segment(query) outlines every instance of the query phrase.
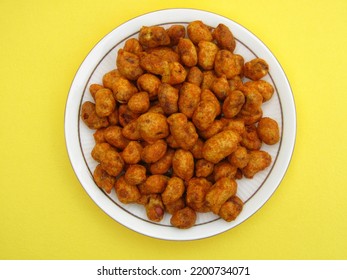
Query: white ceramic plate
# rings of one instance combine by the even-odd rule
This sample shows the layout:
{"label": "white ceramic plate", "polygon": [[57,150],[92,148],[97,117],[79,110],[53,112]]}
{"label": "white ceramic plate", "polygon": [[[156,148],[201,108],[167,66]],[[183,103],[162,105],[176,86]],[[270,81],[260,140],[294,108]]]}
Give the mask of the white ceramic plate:
{"label": "white ceramic plate", "polygon": [[[80,66],[72,83],[67,100],[65,112],[65,133],[67,150],[74,170],[81,184],[88,194],[101,209],[116,221],[133,230],[142,234],[160,239],[173,240],[191,240],[209,237],[226,231],[236,226],[246,220],[260,208],[269,199],[280,183],[288,167],[294,147],[296,131],[296,115],[293,97],[290,86],[282,68],[272,53],[259,39],[246,29],[228,18],[205,11],[188,9],[167,9],[145,14],[129,21],[121,25],[105,36],[91,51]],[[139,29],[143,26],[158,25],[165,27],[175,24],[185,25],[194,20],[202,20],[208,25],[214,27],[221,22],[231,29],[237,41],[235,52],[243,56],[246,61],[256,57],[264,58],[270,66],[270,72],[264,79],[274,85],[275,93],[271,100],[263,104],[264,116],[269,116],[278,122],[281,132],[281,139],[278,144],[271,146],[263,145],[262,149],[271,154],[273,160],[271,166],[256,175],[252,180],[248,179],[238,180],[238,196],[245,202],[244,209],[234,222],[227,222],[210,213],[198,214],[196,225],[186,230],[180,230],[170,226],[170,215],[166,214],[162,222],[155,223],[148,220],[143,207],[135,204],[125,205],[119,202],[114,192],[109,195],[98,188],[93,180],[92,173],[97,163],[92,158],[90,154],[94,145],[93,132],[80,119],[80,110],[83,103],[88,100],[92,100],[88,88],[91,83],[102,83],[102,76],[107,72],[115,68],[115,60],[118,49],[123,47],[125,40],[131,37],[137,37]]]}

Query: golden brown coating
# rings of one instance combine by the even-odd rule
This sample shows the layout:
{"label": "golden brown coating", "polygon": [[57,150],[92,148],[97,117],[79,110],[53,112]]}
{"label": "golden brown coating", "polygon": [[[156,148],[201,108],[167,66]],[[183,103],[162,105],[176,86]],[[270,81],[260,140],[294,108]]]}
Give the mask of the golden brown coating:
{"label": "golden brown coating", "polygon": [[244,76],[254,81],[259,80],[268,74],[269,70],[269,66],[266,61],[260,58],[255,58],[250,61],[245,63],[244,68]]}
{"label": "golden brown coating", "polygon": [[121,75],[117,68],[108,72],[103,76],[102,81],[103,86],[106,88],[112,89],[113,84],[115,80],[116,79],[120,77],[121,77]]}
{"label": "golden brown coating", "polygon": [[233,119],[221,118],[221,120],[224,124],[223,130],[232,130],[241,135],[245,132],[245,125],[243,120],[241,119]]}
{"label": "golden brown coating", "polygon": [[118,152],[112,146],[107,143],[96,143],[91,153],[93,158],[101,164],[101,166],[109,175],[114,176],[118,176],[122,171],[124,166],[124,162],[122,158]]}
{"label": "golden brown coating", "polygon": [[203,89],[201,93],[201,101],[207,101],[213,103],[216,109],[216,114],[217,116],[221,114],[221,106],[219,101],[216,96],[215,96],[211,90],[207,89]]}
{"label": "golden brown coating", "polygon": [[172,166],[172,160],[175,152],[173,149],[169,148],[168,148],[164,156],[162,157],[157,161],[151,164],[150,163],[149,169],[150,173],[154,175],[157,174],[163,174],[167,173]]}
{"label": "golden brown coating", "polygon": [[165,189],[167,185],[169,178],[169,177],[162,175],[149,175],[146,180],[143,184],[139,185],[139,187],[141,194],[158,194],[164,192]]}
{"label": "golden brown coating", "polygon": [[198,65],[204,70],[212,70],[214,67],[215,59],[219,49],[215,43],[207,41],[200,41],[198,45]]}
{"label": "golden brown coating", "polygon": [[170,43],[170,38],[169,36],[163,27],[157,26],[144,26],[140,29],[139,36],[139,41],[142,46],[146,48],[153,48],[155,47],[169,45]]}
{"label": "golden brown coating", "polygon": [[210,138],[223,130],[224,124],[223,120],[217,119],[213,121],[213,122],[206,130],[202,130],[198,131],[199,136],[200,136],[205,140]]}
{"label": "golden brown coating", "polygon": [[147,112],[139,117],[137,121],[139,131],[142,138],[143,139],[149,143],[152,143],[159,139],[163,139],[169,135],[169,128],[165,116],[161,114],[149,112]]}
{"label": "golden brown coating", "polygon": [[191,40],[187,38],[181,38],[179,41],[177,46],[180,57],[183,64],[184,65],[188,67],[192,67],[196,65],[198,61],[198,57],[196,48]]}
{"label": "golden brown coating", "polygon": [[181,209],[182,209],[186,206],[185,201],[186,200],[182,197],[177,200],[171,203],[165,205],[165,209],[168,213],[173,215],[176,212]]}
{"label": "golden brown coating", "polygon": [[160,195],[157,195],[153,194],[155,195],[150,195],[148,201],[145,205],[145,208],[147,216],[150,220],[155,222],[159,222],[163,219],[164,213],[164,206],[162,202],[161,197]]}
{"label": "golden brown coating", "polygon": [[230,91],[230,88],[228,80],[227,80],[225,75],[223,75],[223,76],[215,78],[211,86],[211,89],[217,98],[221,101],[225,100],[225,99]]}
{"label": "golden brown coating", "polygon": [[93,148],[91,154],[92,158],[98,162],[102,162],[101,161],[106,153],[109,149],[114,149],[109,143],[105,142],[101,142],[99,143],[97,142]]}
{"label": "golden brown coating", "polygon": [[100,89],[101,89],[105,88],[101,85],[97,84],[91,84],[89,87],[89,91],[94,100],[95,100],[95,96],[96,92]]}
{"label": "golden brown coating", "polygon": [[244,65],[244,61],[243,57],[237,54],[233,54],[233,53],[227,50],[219,50],[217,54],[216,55],[215,60],[214,69],[217,75],[220,76],[225,75],[227,79],[230,79],[234,77],[234,76],[241,75],[243,72]]}
{"label": "golden brown coating", "polygon": [[167,142],[162,139],[160,139],[154,142],[154,143],[146,145],[143,149],[141,154],[141,158],[144,162],[148,163],[152,163],[156,162],[162,158],[165,154],[167,150]]}
{"label": "golden brown coating", "polygon": [[163,75],[167,72],[169,71],[169,62],[165,60],[162,60],[159,56],[145,52],[143,52],[139,55],[140,59],[140,65],[143,69],[152,74],[157,75]]}
{"label": "golden brown coating", "polygon": [[116,181],[116,179],[115,177],[110,175],[104,170],[100,164],[98,164],[95,169],[93,173],[93,176],[94,180],[98,187],[102,189],[108,193],[110,193],[114,186]]}
{"label": "golden brown coating", "polygon": [[140,193],[140,198],[135,202],[138,204],[145,206],[148,202],[150,197],[153,196],[154,196],[154,194],[150,195],[152,194],[141,194],[141,191]]}
{"label": "golden brown coating", "polygon": [[244,94],[245,98],[245,102],[239,113],[237,117],[243,120],[247,126],[248,125],[253,124],[259,121],[263,114],[261,106],[263,101],[263,97],[262,96],[256,89],[248,87],[244,87],[243,86],[242,91]]}
{"label": "golden brown coating", "polygon": [[235,177],[236,180],[240,180],[244,177],[243,176],[241,169],[237,169],[237,171]]}
{"label": "golden brown coating", "polygon": [[259,80],[255,81],[249,81],[245,83],[244,82],[244,86],[253,88],[257,90],[262,96],[263,98],[263,102],[270,100],[273,95],[274,91],[274,87],[271,84],[264,80]]}
{"label": "golden brown coating", "polygon": [[96,112],[99,117],[105,117],[111,115],[111,114],[114,110],[116,105],[116,103],[114,99],[113,94],[111,90],[106,88],[101,88],[96,92],[95,97],[95,108]]}
{"label": "golden brown coating", "polygon": [[113,146],[121,150],[122,150],[129,144],[129,140],[124,137],[122,133],[122,128],[118,126],[110,126],[106,128],[104,132],[104,136],[106,141]]}
{"label": "golden brown coating", "polygon": [[198,105],[193,114],[192,119],[193,122],[197,128],[198,129],[203,131],[204,130],[208,129],[213,123],[215,119],[221,112],[221,107],[219,101],[211,91],[207,89],[203,89],[201,95],[201,99]]}
{"label": "golden brown coating", "polygon": [[231,130],[227,130],[219,133],[213,136],[207,140],[204,144],[202,152],[205,159],[213,163],[217,163],[223,159],[236,150],[238,144],[240,140],[240,136],[235,132]]}
{"label": "golden brown coating", "polygon": [[116,193],[119,200],[121,202],[125,204],[137,202],[141,195],[138,189],[135,185],[128,184],[125,179],[123,175],[117,179],[115,186]]}
{"label": "golden brown coating", "polygon": [[138,90],[129,80],[123,77],[119,77],[115,78],[112,84],[112,89],[115,100],[120,103],[127,103],[132,95],[139,91]]}
{"label": "golden brown coating", "polygon": [[120,155],[116,150],[112,149],[108,150],[107,150],[106,154],[103,157],[100,163],[104,170],[109,174],[113,176],[118,176],[122,171],[124,166],[124,162]]}
{"label": "golden brown coating", "polygon": [[101,129],[97,129],[93,135],[93,136],[95,143],[101,143],[106,142],[105,137],[104,139],[104,134],[105,128],[99,128]]}
{"label": "golden brown coating", "polygon": [[188,121],[187,116],[182,113],[175,113],[170,116],[167,120],[171,134],[173,137],[177,146],[177,147],[181,147],[182,149],[189,150],[194,146],[198,138],[198,135],[192,122]]}
{"label": "golden brown coating", "polygon": [[248,152],[246,148],[241,146],[239,146],[236,150],[235,152],[228,156],[228,161],[234,166],[241,169],[245,167],[248,164],[249,158]]}
{"label": "golden brown coating", "polygon": [[245,97],[245,103],[242,109],[242,111],[245,111],[253,113],[257,111],[262,105],[263,99],[262,95],[260,94],[258,90],[252,87],[244,87],[243,86],[242,91]]}
{"label": "golden brown coating", "polygon": [[187,27],[187,34],[190,40],[196,45],[201,41],[212,41],[213,39],[213,37],[209,27],[206,25],[200,20],[195,20],[197,21],[190,22]]}
{"label": "golden brown coating", "polygon": [[166,141],[169,147],[173,149],[180,148],[180,146],[175,139],[171,133],[166,139]]}
{"label": "golden brown coating", "polygon": [[121,154],[122,157],[125,163],[130,164],[135,164],[140,162],[141,160],[141,155],[143,148],[141,144],[139,142],[135,141],[130,141]]}
{"label": "golden brown coating", "polygon": [[198,177],[207,177],[211,174],[213,173],[214,169],[214,165],[213,163],[208,161],[204,159],[200,159],[196,161],[195,168],[195,176]]}
{"label": "golden brown coating", "polygon": [[154,48],[148,49],[145,51],[149,54],[157,56],[160,60],[170,62],[179,62],[180,60],[179,54],[171,48],[169,47],[158,47]]}
{"label": "golden brown coating", "polygon": [[116,105],[112,113],[108,116],[108,120],[110,125],[117,125],[119,122],[119,112],[117,106],[118,105]]}
{"label": "golden brown coating", "polygon": [[224,160],[215,165],[213,170],[214,180],[216,182],[220,179],[224,177],[226,177],[230,179],[235,179],[236,174],[237,170],[237,167],[231,164],[226,160]]}
{"label": "golden brown coating", "polygon": [[240,90],[243,86],[244,85],[241,77],[239,76],[241,75],[236,75],[238,76],[235,76],[230,79],[228,79],[228,83],[231,91],[236,90]]}
{"label": "golden brown coating", "polygon": [[132,95],[128,102],[128,108],[133,112],[138,114],[142,114],[148,111],[148,110],[150,106],[150,102],[149,97],[147,92],[141,91]]}
{"label": "golden brown coating", "polygon": [[201,101],[200,101],[193,114],[192,119],[193,122],[195,126],[198,130],[205,130],[209,128],[213,123],[217,114],[217,109],[215,105],[211,102],[203,100]]}
{"label": "golden brown coating", "polygon": [[201,84],[203,80],[203,74],[199,67],[195,66],[189,69],[186,80],[189,83],[194,84],[200,87]]}
{"label": "golden brown coating", "polygon": [[141,67],[151,74],[160,75],[161,77],[161,82],[166,83],[173,85],[183,83],[187,75],[187,72],[183,66],[179,62],[175,61],[171,62],[162,58],[158,55],[145,52],[140,54],[140,63]]}
{"label": "golden brown coating", "polygon": [[81,117],[84,123],[91,129],[98,129],[103,127],[107,127],[109,124],[108,119],[105,117],[99,117],[96,112],[95,104],[93,102],[87,101],[83,103],[81,110]]}
{"label": "golden brown coating", "polygon": [[190,228],[195,224],[196,220],[196,215],[195,211],[188,207],[183,208],[175,212],[172,216],[170,220],[170,222],[173,226],[178,228],[181,229],[186,229]]}
{"label": "golden brown coating", "polygon": [[130,140],[140,140],[141,138],[140,132],[139,132],[137,124],[137,119],[134,119],[125,125],[122,130],[122,133],[124,137]]}
{"label": "golden brown coating", "polygon": [[123,50],[134,54],[139,55],[143,50],[143,49],[139,41],[135,38],[131,38],[127,40],[126,39]]}
{"label": "golden brown coating", "polygon": [[236,46],[236,42],[234,37],[232,33],[228,27],[221,23],[214,29],[212,34],[214,39],[217,41],[217,45],[222,49],[225,49],[230,51],[233,52]]}
{"label": "golden brown coating", "polygon": [[172,203],[176,201],[180,198],[181,198],[183,194],[185,191],[185,187],[184,183],[182,179],[178,177],[173,177],[168,180],[167,185],[163,193],[162,194],[162,200],[165,206]]}
{"label": "golden brown coating", "polygon": [[143,70],[140,66],[140,60],[139,56],[133,53],[123,50],[125,49],[120,49],[117,56],[116,63],[117,68],[122,76],[123,76],[127,79],[132,80],[137,80],[137,78],[143,74]]}
{"label": "golden brown coating", "polygon": [[225,118],[230,118],[230,119],[236,116],[240,111],[245,102],[245,98],[244,94],[240,91],[237,90],[229,92],[223,103],[222,110]]}
{"label": "golden brown coating", "polygon": [[166,31],[168,35],[170,38],[170,45],[174,45],[173,46],[177,45],[180,39],[185,37],[186,33],[185,27],[182,25],[171,25]]}
{"label": "golden brown coating", "polygon": [[254,112],[241,109],[241,110],[237,116],[237,120],[238,119],[243,121],[245,125],[251,125],[256,123],[262,118],[263,114],[262,108],[260,107],[255,111]]}
{"label": "golden brown coating", "polygon": [[235,220],[242,210],[243,208],[243,204],[242,200],[238,197],[236,196],[234,196],[232,197],[222,205],[219,211],[219,216],[223,219],[228,222]]}
{"label": "golden brown coating", "polygon": [[191,83],[185,82],[180,89],[180,91],[178,103],[179,111],[184,114],[189,118],[191,118],[192,117],[194,112],[200,101],[201,94],[201,90],[199,86],[196,85]]}
{"label": "golden brown coating", "polygon": [[262,144],[262,142],[258,135],[256,126],[254,124],[246,126],[246,131],[242,134],[242,138],[240,143],[241,145],[249,150],[258,150],[261,148]]}
{"label": "golden brown coating", "polygon": [[248,163],[242,170],[243,175],[248,178],[253,178],[256,173],[263,170],[268,167],[271,163],[271,156],[265,151],[260,150],[256,150],[254,151],[250,151],[249,154],[249,159]]}
{"label": "golden brown coating", "polygon": [[189,151],[193,154],[194,159],[199,159],[203,158],[202,151],[204,143],[204,141],[202,139],[198,138],[195,144]]}
{"label": "golden brown coating", "polygon": [[138,88],[142,91],[146,91],[148,93],[149,97],[150,100],[154,100],[157,98],[158,90],[159,86],[161,83],[160,79],[156,76],[152,74],[148,73],[145,73],[138,78],[137,83]]}
{"label": "golden brown coating", "polygon": [[143,165],[135,164],[131,164],[133,165],[129,165],[124,175],[124,178],[127,183],[131,185],[138,185],[146,181],[147,176],[146,175],[146,169]]}
{"label": "golden brown coating", "polygon": [[210,211],[206,201],[206,195],[210,189],[211,189],[212,185],[207,179],[203,178],[198,178],[194,177],[188,181],[188,184],[186,194],[186,202],[189,207],[198,212],[206,212]]}
{"label": "golden brown coating", "polygon": [[217,181],[206,194],[206,201],[208,205],[213,213],[218,215],[219,212],[221,207],[228,199],[236,194],[237,189],[237,185],[236,181],[227,177],[223,177]]}
{"label": "golden brown coating", "polygon": [[201,90],[207,89],[211,89],[214,82],[214,81],[217,77],[214,71],[213,70],[209,70],[207,71],[203,71],[203,79],[201,85]]}
{"label": "golden brown coating", "polygon": [[148,112],[156,113],[160,114],[165,115],[164,111],[159,102],[160,101],[155,101],[151,103],[151,107],[149,108]]}
{"label": "golden brown coating", "polygon": [[187,75],[187,71],[185,69],[183,65],[178,62],[169,62],[167,68],[164,68],[165,71],[161,74],[162,76],[162,80],[161,78],[162,83],[167,83],[171,85],[174,85],[182,83],[185,81]]}
{"label": "golden brown coating", "polygon": [[182,149],[178,149],[177,151],[176,149],[172,162],[173,172],[179,177],[186,181],[187,181],[193,177],[194,171],[194,159],[192,153],[188,151]]}
{"label": "golden brown coating", "polygon": [[163,83],[159,86],[158,93],[158,99],[159,103],[163,110],[166,115],[170,115],[178,111],[178,106],[179,90],[169,84]]}
{"label": "golden brown coating", "polygon": [[273,145],[277,143],[279,141],[280,137],[279,132],[279,128],[278,124],[275,120],[268,117],[265,117],[261,119],[260,120],[257,127],[257,133],[260,139],[265,143],[269,145]]}

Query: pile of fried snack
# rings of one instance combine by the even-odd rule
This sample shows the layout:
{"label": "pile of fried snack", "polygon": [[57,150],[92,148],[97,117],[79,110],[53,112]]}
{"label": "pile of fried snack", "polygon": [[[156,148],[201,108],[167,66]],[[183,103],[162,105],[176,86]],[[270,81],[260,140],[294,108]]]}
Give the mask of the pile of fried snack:
{"label": "pile of fried snack", "polygon": [[235,220],[243,208],[243,201],[237,196],[237,180],[243,178],[251,178],[258,172],[263,170],[271,164],[271,156],[265,151],[260,150],[263,144],[272,145],[279,141],[279,128],[276,121],[263,115],[262,104],[270,100],[274,92],[273,86],[262,78],[268,74],[269,68],[268,63],[259,57],[246,62],[242,56],[234,52],[236,42],[232,33],[227,26],[220,24],[216,27],[207,26],[199,19],[186,25],[173,25],[166,29],[159,26],[145,26],[140,29],[138,37],[126,40],[122,49],[118,51],[114,70],[104,74],[101,84],[91,84],[89,90],[94,102],[87,101],[82,105],[81,118],[88,127],[94,130],[95,145],[92,151],[92,157],[99,163],[93,173],[95,184],[109,194],[113,188],[120,202],[125,203],[137,203],[144,206],[148,219],[155,222],[160,222],[166,213],[171,214],[170,222],[175,227],[183,229],[190,228],[196,223],[197,213],[212,212],[226,221]]}

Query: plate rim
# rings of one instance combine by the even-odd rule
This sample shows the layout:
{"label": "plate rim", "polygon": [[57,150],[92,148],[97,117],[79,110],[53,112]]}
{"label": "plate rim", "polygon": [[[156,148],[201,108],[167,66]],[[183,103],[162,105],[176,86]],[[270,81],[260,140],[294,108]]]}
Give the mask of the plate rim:
{"label": "plate rim", "polygon": [[[220,234],[233,228],[248,220],[252,216],[259,211],[270,198],[280,185],[289,167],[294,152],[296,139],[297,128],[296,109],[294,97],[289,81],[283,68],[271,50],[255,35],[249,30],[237,22],[225,16],[204,10],[184,8],[171,9],[169,8],[149,12],[135,17],[126,21],[113,29],[99,40],[95,45],[88,53],[81,63],[75,74],[70,86],[65,106],[64,119],[64,134],[66,147],[69,159],[75,174],[81,185],[96,205],[111,218],[129,229],[149,237],[166,240],[186,241],[191,240],[197,240],[214,236]],[[80,177],[79,168],[73,156],[74,152],[68,140],[71,139],[71,132],[68,128],[69,118],[69,101],[71,102],[72,91],[77,83],[77,79],[83,70],[83,66],[88,63],[92,54],[115,32],[121,28],[126,27],[129,23],[137,21],[153,15],[164,14],[168,12],[178,14],[176,22],[183,22],[180,12],[199,13],[199,14],[222,19],[236,25],[244,31],[256,41],[262,45],[271,57],[273,62],[275,62],[280,70],[290,95],[285,97],[290,99],[288,104],[292,105],[290,109],[291,125],[291,137],[286,142],[289,149],[289,157],[285,159],[281,159],[284,163],[285,167],[281,172],[280,178],[276,180],[276,186],[267,191],[266,197],[261,202],[251,206],[257,208],[241,221],[234,222],[232,226],[223,227],[223,230],[201,234],[201,231],[195,232],[194,227],[190,229],[190,233],[194,232],[192,236],[185,236],[186,231],[171,229],[179,236],[162,236],[161,234],[145,232],[128,225],[127,222],[121,219],[117,219],[110,213],[111,209],[104,205],[100,205],[100,192],[98,193],[86,188],[84,184],[84,179]],[[254,204],[256,199],[251,199],[249,203]],[[283,147],[279,148],[279,155],[282,155],[281,151]],[[288,130],[283,130],[283,136],[285,131],[288,132]],[[163,24],[162,21],[156,24]],[[79,115],[80,110],[76,111]],[[216,222],[220,223],[221,221]]]}

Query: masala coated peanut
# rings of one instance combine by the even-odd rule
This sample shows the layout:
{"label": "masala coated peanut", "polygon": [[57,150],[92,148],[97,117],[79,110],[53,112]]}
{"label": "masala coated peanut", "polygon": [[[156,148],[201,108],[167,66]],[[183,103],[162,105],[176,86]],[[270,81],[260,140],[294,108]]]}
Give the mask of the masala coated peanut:
{"label": "masala coated peanut", "polygon": [[99,187],[104,190],[108,193],[110,193],[114,186],[116,181],[116,179],[115,177],[110,175],[102,168],[101,164],[98,164],[95,169],[93,173],[93,177],[95,182],[97,185]]}
{"label": "masala coated peanut", "polygon": [[236,44],[235,38],[229,28],[225,25],[221,23],[214,29],[212,34],[214,39],[217,41],[217,45],[222,49],[225,49],[230,51],[233,52],[235,48]]}
{"label": "masala coated peanut", "polygon": [[130,141],[121,154],[122,157],[125,163],[130,164],[135,164],[141,161],[141,155],[143,148],[141,144],[135,141]]}
{"label": "masala coated peanut", "polygon": [[198,135],[196,131],[195,127],[192,122],[188,121],[187,116],[181,113],[176,113],[169,116],[167,120],[171,134],[174,139],[176,143],[177,147],[181,147],[182,149],[189,150],[194,146],[198,138]]}
{"label": "masala coated peanut", "polygon": [[185,191],[185,187],[184,182],[181,178],[177,177],[173,177],[168,180],[167,185],[163,193],[162,194],[162,200],[165,206],[166,205],[170,204],[181,198]]}
{"label": "masala coated peanut", "polygon": [[207,204],[206,199],[206,195],[211,188],[213,183],[209,182],[206,178],[200,178],[194,177],[188,181],[188,184],[186,194],[186,202],[189,207],[198,212],[209,212],[210,210],[209,206]]}
{"label": "masala coated peanut", "polygon": [[138,185],[142,183],[146,180],[146,169],[144,166],[137,164],[132,164],[134,165],[129,165],[124,175],[124,178],[127,183],[133,185]]}
{"label": "masala coated peanut", "polygon": [[169,128],[166,119],[166,117],[161,114],[157,113],[147,112],[139,117],[137,121],[137,126],[139,130],[141,137],[146,141],[150,143],[152,143],[159,139],[163,139],[169,135]]}
{"label": "masala coated peanut", "polygon": [[230,130],[226,130],[219,133],[213,136],[206,141],[203,147],[202,153],[204,158],[209,161],[216,164],[236,150],[238,144],[240,140],[240,136],[235,132]]}
{"label": "masala coated peanut", "polygon": [[278,123],[274,120],[268,117],[263,117],[265,118],[260,119],[256,130],[259,137],[265,144],[271,145],[276,144],[279,140],[280,136],[279,135],[279,130]]}
{"label": "masala coated peanut", "polygon": [[186,207],[184,208],[179,210],[174,213],[171,218],[170,221],[172,225],[180,229],[187,229],[191,227],[195,224],[196,220],[196,215],[195,211],[188,207]]}
{"label": "masala coated peanut", "polygon": [[118,199],[123,203],[125,204],[132,203],[136,203],[140,197],[140,193],[138,189],[135,185],[130,184],[125,180],[124,176],[122,176],[117,179],[115,186],[115,188],[117,195]]}
{"label": "masala coated peanut", "polygon": [[165,154],[167,150],[167,145],[166,141],[160,139],[154,142],[154,143],[146,145],[143,149],[141,153],[141,158],[144,162],[148,163],[152,163],[156,162],[162,158]]}
{"label": "masala coated peanut", "polygon": [[206,200],[208,205],[213,213],[218,214],[222,206],[228,199],[236,194],[237,186],[237,184],[235,180],[226,177],[222,177],[213,185],[206,195]]}
{"label": "masala coated peanut", "polygon": [[139,41],[142,46],[146,48],[152,48],[160,46],[169,45],[170,43],[170,38],[169,36],[163,27],[157,26],[144,26],[140,29],[139,36]]}
{"label": "masala coated peanut", "polygon": [[254,81],[259,80],[264,77],[268,73],[269,69],[269,66],[266,61],[260,58],[256,58],[244,64],[244,75],[248,78]]}
{"label": "masala coated peanut", "polygon": [[181,149],[177,149],[179,150],[176,150],[172,161],[172,165],[174,173],[179,177],[186,181],[192,178],[194,173],[194,159],[192,154],[188,151]]}
{"label": "masala coated peanut", "polygon": [[257,150],[253,151],[249,151],[249,160],[246,166],[242,169],[242,172],[246,178],[253,178],[256,173],[263,170],[269,166],[271,162],[271,157],[266,151],[262,151]]}
{"label": "masala coated peanut", "polygon": [[242,210],[244,204],[240,198],[236,196],[232,196],[231,198],[224,203],[222,205],[219,211],[219,216],[225,220],[225,221],[230,222],[236,219],[236,218],[240,213]]}
{"label": "masala coated peanut", "polygon": [[97,113],[96,112],[95,104],[93,102],[87,101],[82,105],[81,116],[81,117],[84,123],[91,129],[98,129],[103,127],[107,127],[109,124],[108,119],[105,117],[99,117]]}

